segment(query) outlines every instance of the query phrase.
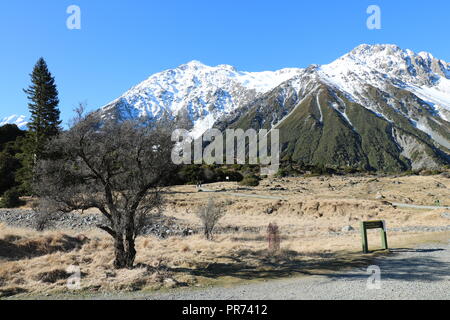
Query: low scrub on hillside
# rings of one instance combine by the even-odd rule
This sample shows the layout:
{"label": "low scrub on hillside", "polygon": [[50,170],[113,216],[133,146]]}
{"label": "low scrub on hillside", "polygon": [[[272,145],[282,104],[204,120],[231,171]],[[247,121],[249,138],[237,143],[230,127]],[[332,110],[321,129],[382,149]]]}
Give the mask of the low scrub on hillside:
{"label": "low scrub on hillside", "polygon": [[255,175],[247,175],[239,184],[243,186],[248,186],[255,187],[259,185],[260,178]]}
{"label": "low scrub on hillside", "polygon": [[0,201],[0,208],[14,208],[19,207],[25,203],[21,200],[19,196],[20,196],[19,192],[15,189],[8,189],[3,195]]}

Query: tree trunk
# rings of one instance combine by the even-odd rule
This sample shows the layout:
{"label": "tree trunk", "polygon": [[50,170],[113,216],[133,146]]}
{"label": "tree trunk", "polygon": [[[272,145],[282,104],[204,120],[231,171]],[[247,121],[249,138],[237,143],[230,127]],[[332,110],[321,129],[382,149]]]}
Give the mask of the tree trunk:
{"label": "tree trunk", "polygon": [[134,262],[136,254],[135,246],[135,242],[133,237],[124,237],[121,233],[115,240],[115,257],[114,266],[116,269],[131,268],[133,267]]}
{"label": "tree trunk", "polygon": [[117,269],[125,268],[126,263],[125,254],[125,247],[124,249],[122,234],[119,234],[115,239],[115,256],[114,267]]}
{"label": "tree trunk", "polygon": [[127,236],[126,240],[125,238],[126,258],[126,267],[129,268],[133,268],[135,257],[136,256],[135,243],[134,237]]}

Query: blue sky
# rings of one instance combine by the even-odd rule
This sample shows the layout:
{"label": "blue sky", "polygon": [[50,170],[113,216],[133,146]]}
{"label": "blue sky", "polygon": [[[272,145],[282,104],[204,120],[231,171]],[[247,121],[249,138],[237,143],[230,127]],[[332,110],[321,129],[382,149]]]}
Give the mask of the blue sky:
{"label": "blue sky", "polygon": [[[0,119],[13,114],[28,114],[26,97],[22,91],[29,83],[29,75],[37,59],[43,55],[56,79],[60,93],[62,117],[65,123],[72,117],[72,111],[79,102],[87,102],[89,109],[96,109],[116,98],[131,87],[156,72],[171,68],[195,59],[209,65],[230,64],[240,70],[251,71],[273,70],[285,67],[305,67],[311,64],[329,63],[361,43],[392,43],[417,51],[428,51],[438,58],[450,61],[450,2],[446,0],[417,1],[413,0],[328,0],[318,1],[286,0],[267,1],[259,0],[186,0],[182,1],[124,0],[16,0],[0,2]],[[367,7],[374,3],[381,8],[382,30],[370,30],[366,27]],[[70,30],[66,28],[68,5],[78,5],[81,9],[81,30]]]}

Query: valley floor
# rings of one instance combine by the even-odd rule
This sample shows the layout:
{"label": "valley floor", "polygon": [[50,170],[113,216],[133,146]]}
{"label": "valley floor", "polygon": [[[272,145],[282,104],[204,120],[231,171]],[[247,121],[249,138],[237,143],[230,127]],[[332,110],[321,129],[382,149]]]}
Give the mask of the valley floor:
{"label": "valley floor", "polygon": [[[132,270],[114,270],[112,266],[113,255],[112,242],[108,235],[94,228],[99,214],[92,209],[83,215],[76,213],[55,220],[51,229],[41,233],[31,229],[34,219],[30,209],[0,210],[0,298],[24,299],[37,297],[58,298],[139,298],[163,299],[204,298],[206,294],[213,298],[285,299],[334,298],[350,299],[377,297],[414,297],[426,292],[428,299],[440,297],[448,292],[448,275],[450,227],[449,197],[450,179],[444,175],[431,176],[343,177],[325,177],[265,179],[255,188],[241,187],[233,183],[219,183],[206,185],[203,191],[191,186],[175,186],[166,195],[168,203],[163,217],[158,218],[137,242],[136,268]],[[387,223],[389,244],[394,253],[385,258],[383,252],[366,255],[361,254],[359,221],[384,219]],[[226,216],[220,221],[214,241],[206,241],[201,234],[201,227],[195,212],[211,198],[226,211]],[[269,222],[276,223],[281,230],[281,250],[275,254],[268,252],[266,228]],[[367,265],[380,264],[383,289],[365,291]],[[67,266],[77,265],[81,271],[81,291],[71,292],[67,289]],[[369,234],[369,245],[372,250],[380,247],[379,231],[373,230]],[[437,240],[442,241],[426,250],[402,249],[419,247]],[[189,236],[183,235],[185,230],[192,231]],[[408,291],[417,291],[409,296]],[[438,199],[440,206],[434,205]]]}

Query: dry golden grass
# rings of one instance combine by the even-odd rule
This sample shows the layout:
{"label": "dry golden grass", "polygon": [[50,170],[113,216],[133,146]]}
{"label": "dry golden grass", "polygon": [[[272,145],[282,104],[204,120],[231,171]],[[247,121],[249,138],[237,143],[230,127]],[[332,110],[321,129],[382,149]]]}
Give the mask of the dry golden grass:
{"label": "dry golden grass", "polygon": [[[449,179],[439,176],[422,177],[378,178],[345,178],[267,179],[259,187],[248,190],[238,190],[243,193],[282,196],[285,200],[254,199],[231,196],[226,194],[198,192],[191,186],[175,187],[169,196],[166,215],[175,217],[187,225],[199,226],[196,210],[213,194],[217,204],[223,207],[227,214],[218,224],[221,229],[230,231],[216,235],[215,241],[207,241],[199,234],[188,237],[173,237],[163,240],[149,236],[137,238],[136,268],[132,270],[116,270],[112,268],[113,254],[112,241],[104,232],[90,229],[81,235],[69,230],[48,231],[41,233],[0,225],[0,264],[0,291],[4,296],[16,294],[28,295],[47,293],[67,292],[65,271],[69,265],[79,266],[82,273],[81,286],[83,292],[150,290],[179,286],[196,286],[208,284],[226,283],[333,271],[339,268],[350,267],[367,261],[373,255],[360,255],[360,237],[358,232],[336,235],[343,226],[350,225],[358,230],[360,220],[385,219],[389,228],[409,226],[434,226],[449,225],[450,221],[441,217],[442,210],[425,210],[397,209],[379,200],[373,199],[376,193],[381,191],[387,201],[401,201],[402,197],[414,198],[414,203],[430,205],[437,196],[444,202],[448,197]],[[404,247],[441,238],[448,239],[449,234],[430,233],[426,234],[388,232],[390,247]],[[282,237],[281,251],[274,255],[268,253],[265,230],[270,221],[279,225]],[[208,188],[235,192],[236,185],[229,183],[219,183],[208,186]],[[372,249],[378,247],[380,241],[378,231],[369,232],[369,242]],[[287,191],[272,191],[268,189],[281,184]]]}
{"label": "dry golden grass", "polygon": [[[360,255],[360,235],[354,234],[339,237],[321,236],[285,236],[281,243],[282,250],[274,255],[268,253],[264,234],[235,233],[217,236],[214,242],[207,241],[197,234],[187,239],[175,237],[163,240],[150,237],[139,238],[137,245],[138,254],[136,259],[137,267],[132,270],[115,270],[112,266],[113,254],[111,241],[108,237],[88,232],[89,241],[80,248],[69,251],[58,251],[31,258],[14,261],[0,261],[0,286],[5,295],[18,289],[27,294],[53,293],[68,292],[66,285],[66,277],[50,282],[42,281],[43,277],[56,271],[65,271],[69,265],[78,265],[82,273],[81,287],[86,292],[113,291],[153,290],[166,287],[199,285],[267,278],[272,278],[333,271],[337,268],[351,267],[367,260],[370,256]],[[434,237],[415,234],[389,234],[390,247],[403,247],[409,243],[418,243],[422,240],[430,241]],[[379,246],[379,233],[368,233],[372,250]],[[61,233],[52,235],[55,242],[61,241]],[[44,238],[36,234],[33,242]],[[176,281],[167,282],[168,278]]]}

